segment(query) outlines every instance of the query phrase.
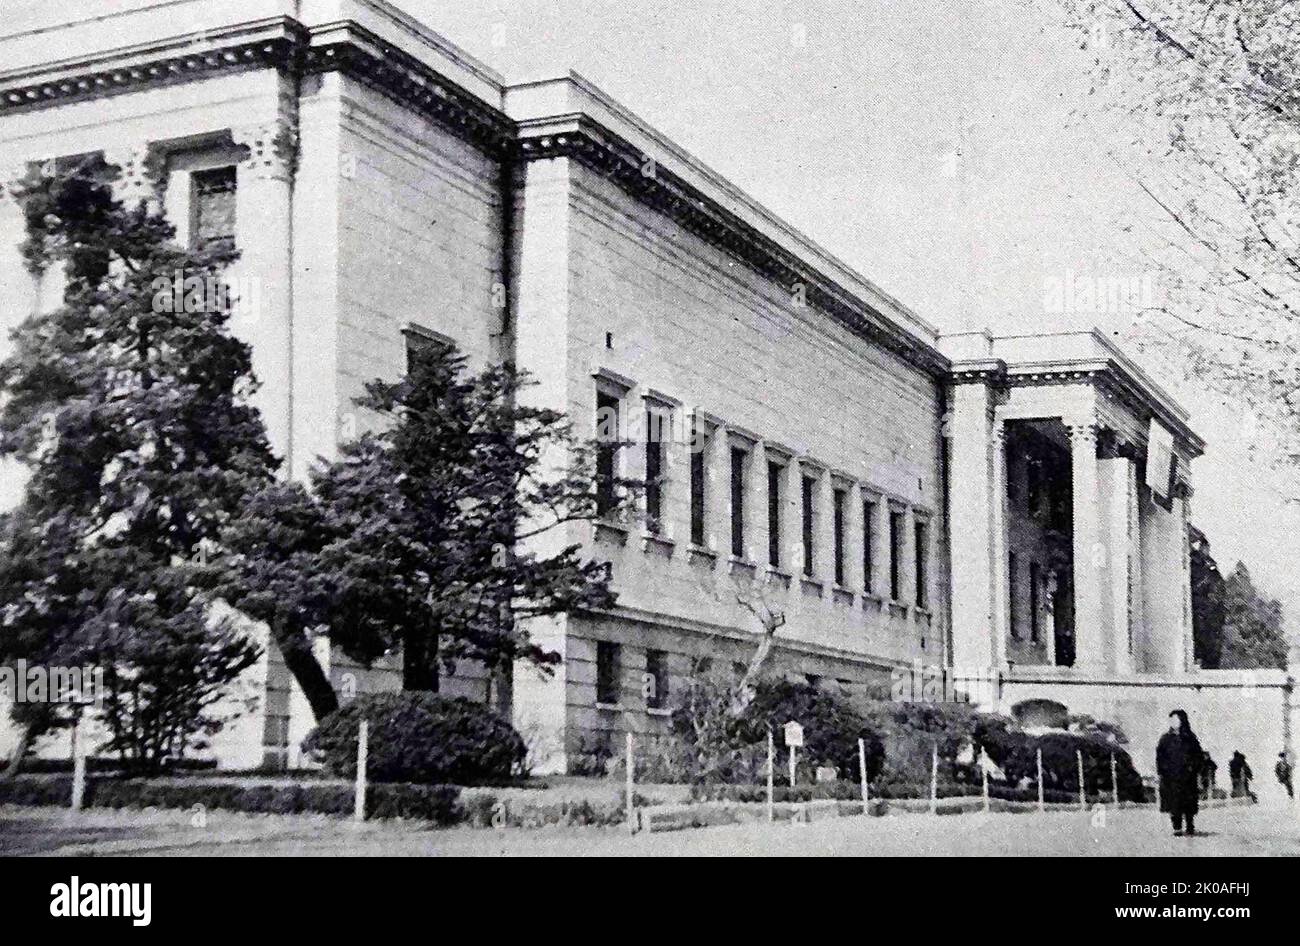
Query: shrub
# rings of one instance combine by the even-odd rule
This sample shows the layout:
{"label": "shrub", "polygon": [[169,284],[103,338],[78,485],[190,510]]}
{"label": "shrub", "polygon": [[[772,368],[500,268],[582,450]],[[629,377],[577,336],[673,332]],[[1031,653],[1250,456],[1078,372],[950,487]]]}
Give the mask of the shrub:
{"label": "shrub", "polygon": [[[324,782],[247,784],[201,780],[88,779],[85,802],[90,807],[117,809],[133,808],[208,809],[263,814],[351,814],[355,805],[352,785]],[[459,790],[456,786],[373,783],[367,786],[367,815],[372,818],[400,818],[424,820],[441,825],[455,824],[463,817],[459,804]],[[20,777],[11,782],[0,782],[0,803],[69,806],[71,797],[70,776]]]}
{"label": "shrub", "polygon": [[329,772],[343,778],[355,778],[358,730],[361,719],[369,721],[368,774],[374,782],[441,783],[466,785],[505,782],[522,775],[526,749],[522,738],[511,725],[486,706],[461,698],[445,698],[422,691],[361,696],[327,716],[304,742],[304,749],[321,760]]}
{"label": "shrub", "polygon": [[818,767],[827,766],[835,768],[842,779],[855,783],[859,776],[859,740],[863,740],[868,778],[875,779],[882,769],[886,753],[880,736],[845,697],[809,684],[778,680],[764,680],[759,683],[755,696],[741,720],[740,731],[751,742],[765,744],[768,727],[774,732],[776,747],[786,750],[783,728],[787,722],[798,721],[804,728],[804,746],[796,755],[811,772]]}

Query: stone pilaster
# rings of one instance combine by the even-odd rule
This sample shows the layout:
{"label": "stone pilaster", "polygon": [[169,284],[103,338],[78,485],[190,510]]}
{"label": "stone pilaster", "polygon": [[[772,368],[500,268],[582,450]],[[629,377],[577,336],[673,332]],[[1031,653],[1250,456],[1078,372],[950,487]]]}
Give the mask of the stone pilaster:
{"label": "stone pilaster", "polygon": [[292,244],[293,186],[296,157],[296,133],[289,121],[276,121],[233,130],[234,142],[248,149],[247,157],[237,165],[236,245],[240,252],[239,271],[248,282],[239,287],[240,300],[232,326],[234,333],[252,345],[253,369],[261,385],[253,400],[262,414],[273,450],[292,461],[292,400],[293,248]]}

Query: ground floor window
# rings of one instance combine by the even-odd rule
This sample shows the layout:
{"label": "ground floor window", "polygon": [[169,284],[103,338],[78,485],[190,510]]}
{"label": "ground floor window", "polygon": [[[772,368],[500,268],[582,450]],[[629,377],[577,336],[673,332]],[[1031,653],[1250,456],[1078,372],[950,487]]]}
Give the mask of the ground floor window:
{"label": "ground floor window", "polygon": [[601,704],[616,705],[621,702],[619,681],[620,663],[620,646],[616,643],[601,641],[597,643],[596,701]]}

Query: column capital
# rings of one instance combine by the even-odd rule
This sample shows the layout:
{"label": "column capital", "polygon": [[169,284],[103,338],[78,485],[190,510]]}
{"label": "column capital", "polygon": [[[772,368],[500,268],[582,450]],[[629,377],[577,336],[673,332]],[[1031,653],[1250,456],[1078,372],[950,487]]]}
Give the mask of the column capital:
{"label": "column capital", "polygon": [[119,169],[119,177],[113,184],[115,195],[129,207],[133,207],[142,201],[151,202],[159,199],[165,187],[166,170],[164,157],[160,150],[146,142],[132,144],[104,150],[104,158],[106,163]]}
{"label": "column capital", "polygon": [[1072,444],[1080,446],[1088,444],[1096,445],[1099,432],[1099,425],[1093,420],[1066,420]]}
{"label": "column capital", "polygon": [[248,149],[249,153],[242,163],[258,178],[269,180],[291,181],[296,170],[298,147],[298,138],[296,126],[288,120],[280,119],[231,129],[233,142]]}

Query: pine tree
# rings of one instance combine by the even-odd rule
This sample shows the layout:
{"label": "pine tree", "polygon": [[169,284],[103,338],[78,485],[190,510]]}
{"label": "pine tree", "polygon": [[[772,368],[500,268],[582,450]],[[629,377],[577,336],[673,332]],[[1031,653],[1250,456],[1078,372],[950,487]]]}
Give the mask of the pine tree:
{"label": "pine tree", "polygon": [[[0,521],[1,659],[104,667],[107,685],[101,710],[113,738],[106,748],[145,768],[156,768],[220,725],[207,712],[224,687],[256,659],[259,650],[227,621],[216,620],[195,583],[207,553],[234,512],[273,480],[277,464],[249,396],[254,390],[249,347],[229,334],[232,301],[220,276],[235,254],[225,247],[189,252],[173,245],[174,228],[143,204],[130,209],[113,199],[107,168],[87,162],[73,171],[26,181],[15,190],[28,222],[23,253],[35,274],[61,266],[66,282],[63,306],[31,317],[13,333],[13,352],[0,366],[0,456],[20,462],[28,475],[22,503]],[[29,721],[40,727],[59,722],[50,712]]]}
{"label": "pine tree", "polygon": [[[322,624],[350,657],[367,663],[400,648],[406,690],[438,690],[440,674],[469,659],[496,670],[523,658],[545,667],[561,659],[531,642],[522,622],[530,618],[614,605],[608,564],[583,560],[576,543],[542,554],[533,540],[573,522],[595,519],[599,511],[592,445],[578,441],[563,414],[519,403],[526,376],[510,364],[493,365],[469,376],[464,358],[448,348],[431,347],[415,358],[409,375],[398,383],[372,382],[357,405],[384,418],[381,431],[366,433],[341,447],[339,459],[314,471],[310,493],[293,487],[254,505],[228,530],[226,543],[235,553],[231,587],[264,587],[262,606],[296,615],[303,628]],[[636,485],[619,479],[616,492],[629,499]],[[259,608],[241,602],[240,607],[256,614]]]}

